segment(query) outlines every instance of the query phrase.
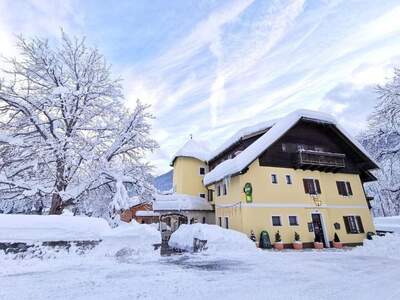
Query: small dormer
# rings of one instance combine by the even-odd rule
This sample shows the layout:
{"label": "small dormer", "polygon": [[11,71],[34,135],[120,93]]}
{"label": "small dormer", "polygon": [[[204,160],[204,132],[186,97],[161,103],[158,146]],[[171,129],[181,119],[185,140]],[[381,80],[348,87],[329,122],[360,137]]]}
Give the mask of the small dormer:
{"label": "small dormer", "polygon": [[207,197],[207,190],[204,186],[203,179],[208,170],[207,161],[210,154],[209,150],[202,144],[190,138],[183,146],[172,158],[171,165],[174,169],[173,176],[173,188],[175,193],[181,194],[185,194],[194,196]]}

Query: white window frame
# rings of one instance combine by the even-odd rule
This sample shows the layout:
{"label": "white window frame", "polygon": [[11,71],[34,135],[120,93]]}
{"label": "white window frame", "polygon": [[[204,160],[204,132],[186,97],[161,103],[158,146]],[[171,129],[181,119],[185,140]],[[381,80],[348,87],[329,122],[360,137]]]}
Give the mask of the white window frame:
{"label": "white window frame", "polygon": [[[289,185],[293,185],[293,179],[291,175],[290,174],[286,174],[285,176],[286,184]],[[290,184],[288,181],[288,177],[290,180]]]}
{"label": "white window frame", "polygon": [[352,189],[352,195],[350,195],[347,183],[349,183],[350,187],[351,186],[351,182],[350,181],[342,180],[337,180],[337,182],[343,182],[344,184],[345,189],[346,191],[346,195],[341,195],[339,196],[346,197],[350,197],[354,196],[354,193]]}
{"label": "white window frame", "polygon": [[[272,173],[271,176],[271,183],[274,184],[278,184],[278,175],[274,173]],[[275,177],[275,181],[277,182],[274,182],[273,178]]]}
{"label": "white window frame", "polygon": [[[321,182],[319,178],[307,177],[302,178],[305,179],[309,179],[313,181],[313,183],[314,189],[316,193],[314,194],[307,194],[310,195],[319,195],[317,189],[316,181],[317,179],[320,183],[321,186]],[[320,185],[321,190],[322,192],[322,189]]]}
{"label": "white window frame", "polygon": [[[270,218],[271,222],[271,225],[274,227],[282,227],[283,225],[283,219],[281,215],[271,215],[271,220]],[[274,225],[273,220],[274,217],[279,217],[280,223],[280,225]]]}
{"label": "white window frame", "polygon": [[[300,226],[299,218],[298,215],[288,215],[288,222],[289,226]],[[290,217],[295,217],[296,219],[296,223],[298,224],[292,225],[290,222]]]}
{"label": "white window frame", "polygon": [[[357,230],[357,232],[351,232],[347,234],[361,234],[359,225],[357,221],[357,217],[360,217],[361,219],[361,223],[362,221],[362,219],[360,215],[344,215],[344,217],[352,217],[354,219],[354,223]],[[350,227],[350,224],[349,225]],[[365,232],[365,229],[364,230]]]}

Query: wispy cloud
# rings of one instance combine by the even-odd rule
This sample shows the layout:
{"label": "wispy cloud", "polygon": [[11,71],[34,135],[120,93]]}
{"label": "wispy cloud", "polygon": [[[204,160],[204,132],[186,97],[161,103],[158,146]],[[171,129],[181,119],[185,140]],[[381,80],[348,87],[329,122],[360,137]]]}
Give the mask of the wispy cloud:
{"label": "wispy cloud", "polygon": [[0,2],[0,52],[14,56],[14,34],[39,35],[51,38],[59,34],[60,27],[73,34],[86,35],[111,61],[115,75],[123,77],[127,105],[133,105],[138,98],[152,105],[155,117],[153,134],[162,147],[151,158],[159,173],[168,169],[168,159],[190,135],[209,142],[211,147],[216,147],[238,128],[280,116],[296,108],[320,109],[335,114],[353,131],[365,125],[365,119],[374,104],[373,86],[384,81],[390,75],[393,65],[400,64],[400,7],[397,0],[378,1],[372,0],[359,1],[247,0],[206,2],[198,1],[173,1],[151,3],[119,0],[118,5],[94,1],[16,1],[6,0]]}

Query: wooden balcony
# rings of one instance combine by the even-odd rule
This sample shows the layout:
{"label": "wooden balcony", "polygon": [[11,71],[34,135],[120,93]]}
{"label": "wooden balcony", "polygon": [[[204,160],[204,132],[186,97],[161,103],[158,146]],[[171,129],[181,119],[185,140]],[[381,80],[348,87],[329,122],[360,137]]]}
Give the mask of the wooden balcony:
{"label": "wooden balcony", "polygon": [[297,154],[297,164],[298,168],[304,169],[317,170],[329,172],[337,171],[337,170],[345,167],[345,154],[339,153],[323,152],[319,151],[307,150],[300,150]]}

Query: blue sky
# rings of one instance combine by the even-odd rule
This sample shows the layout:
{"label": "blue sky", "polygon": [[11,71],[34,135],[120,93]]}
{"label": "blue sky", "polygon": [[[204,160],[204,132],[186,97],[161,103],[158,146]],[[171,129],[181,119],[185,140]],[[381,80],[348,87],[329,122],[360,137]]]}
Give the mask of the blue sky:
{"label": "blue sky", "polygon": [[192,133],[196,140],[203,140],[211,148],[215,148],[239,128],[283,115],[295,109],[304,108],[324,111],[334,115],[355,135],[366,126],[365,120],[377,102],[374,87],[391,77],[393,66],[400,66],[400,2],[387,0],[339,1],[188,1],[148,1],[144,0],[128,1],[21,1],[0,0],[0,52],[5,55],[14,55],[14,33],[29,36],[58,37],[62,26],[67,33],[86,36],[90,44],[97,46],[113,66],[114,75],[123,77],[127,104],[132,106],[137,98],[152,105],[152,111],[156,118],[153,132],[161,147],[150,159],[156,167],[155,172],[161,173],[169,169],[168,160]]}

